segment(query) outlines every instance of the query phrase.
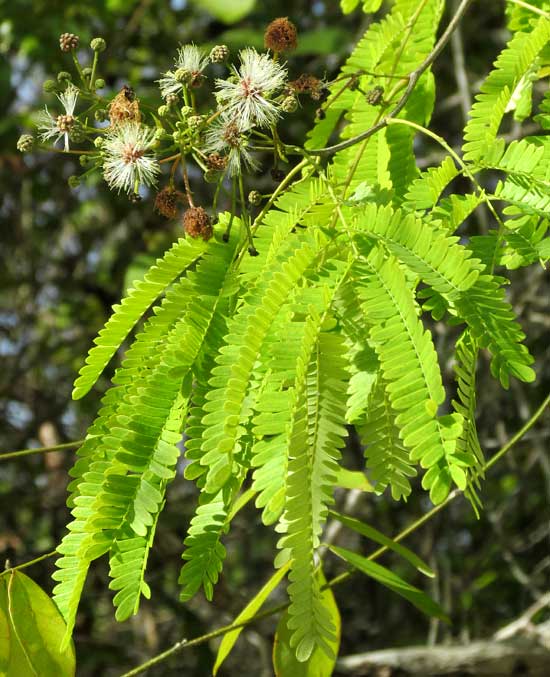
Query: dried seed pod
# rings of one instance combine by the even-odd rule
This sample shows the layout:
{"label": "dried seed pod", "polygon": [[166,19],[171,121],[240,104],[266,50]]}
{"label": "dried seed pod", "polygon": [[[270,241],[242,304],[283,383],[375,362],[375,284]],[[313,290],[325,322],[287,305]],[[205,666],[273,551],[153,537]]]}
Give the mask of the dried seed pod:
{"label": "dried seed pod", "polygon": [[217,152],[213,152],[208,155],[206,159],[206,163],[209,170],[218,171],[222,171],[226,168],[227,164],[227,157],[223,156]]}
{"label": "dried seed pod", "polygon": [[122,122],[130,121],[141,122],[141,115],[139,107],[139,101],[135,96],[135,94],[131,88],[125,85],[109,104],[109,118],[112,126]]}
{"label": "dried seed pod", "polygon": [[374,106],[379,105],[382,101],[383,96],[384,92],[384,87],[377,85],[371,90],[366,94],[366,100],[369,104]]}

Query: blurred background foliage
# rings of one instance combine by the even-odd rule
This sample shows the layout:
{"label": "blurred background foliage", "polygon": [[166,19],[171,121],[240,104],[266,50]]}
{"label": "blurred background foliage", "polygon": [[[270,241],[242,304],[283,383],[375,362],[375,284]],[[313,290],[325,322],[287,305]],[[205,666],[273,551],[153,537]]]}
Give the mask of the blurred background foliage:
{"label": "blurred background foliage", "polygon": [[[153,212],[151,194],[135,205],[94,180],[72,191],[66,178],[79,172],[78,161],[51,153],[22,155],[15,150],[18,136],[30,127],[33,113],[54,97],[42,93],[42,82],[71,67],[70,58],[59,50],[58,36],[65,31],[79,34],[83,62],[90,58],[89,39],[101,35],[107,42],[99,73],[111,93],[129,83],[145,105],[159,105],[156,78],[170,66],[178,45],[191,41],[208,46],[225,42],[234,51],[248,45],[262,47],[264,26],[276,16],[289,16],[299,27],[300,45],[289,61],[290,72],[332,77],[370,21],[360,10],[343,17],[336,1],[279,0],[267,3],[250,0],[108,0],[71,3],[64,0],[0,0],[0,323],[2,451],[53,444],[83,437],[109,380],[105,379],[82,403],[69,399],[73,380],[92,341],[128,284],[183,231],[178,220],[169,223]],[[485,637],[518,615],[544,591],[550,568],[548,521],[550,500],[549,415],[490,474],[481,493],[486,507],[478,521],[464,501],[458,500],[407,542],[439,572],[429,592],[443,603],[454,620],[449,628],[427,621],[414,608],[371,581],[357,576],[337,589],[336,596],[343,619],[342,655],[376,648]],[[123,625],[115,623],[104,564],[95,567],[87,584],[75,633],[79,675],[118,675],[184,637],[191,638],[231,620],[270,575],[275,535],[262,527],[253,506],[241,512],[226,543],[229,555],[212,606],[199,596],[183,607],[178,601],[177,581],[183,537],[194,507],[193,489],[179,477],[172,485],[151,556],[151,600],[143,604],[138,616]],[[71,451],[0,464],[0,556],[17,564],[56,547],[68,518],[64,503]],[[550,344],[549,287],[546,271],[536,267],[512,276],[511,296],[537,360],[539,379],[535,385],[514,384],[504,393],[481,363],[479,379],[479,431],[485,453],[492,454],[528,419],[549,388],[548,348]],[[468,80],[474,92],[507,38],[502,2],[493,2],[467,14],[462,30]],[[432,127],[453,144],[459,144],[464,117],[455,77],[457,51],[448,47],[435,66],[439,94]],[[420,491],[405,504],[394,504],[388,496],[364,495],[355,514],[391,535],[431,507]],[[270,639],[276,623],[271,618],[245,632],[221,672],[270,675]],[[182,652],[150,673],[156,675],[206,675],[212,667],[215,646],[204,645]],[[299,142],[313,121],[315,104],[307,104],[285,122],[282,133],[286,141]],[[450,383],[453,369],[446,357],[456,336],[436,325],[436,341]],[[419,138],[417,148],[420,167],[437,162],[439,149]],[[26,571],[49,592],[52,560]],[[191,176],[198,203],[208,205],[212,187]],[[384,563],[418,586],[425,583],[390,556]],[[351,437],[346,467],[361,467],[361,450]],[[267,193],[273,186],[268,165],[253,187]],[[468,236],[486,230],[483,213],[465,225]],[[370,550],[347,536],[339,544]],[[327,577],[339,572],[339,564],[329,559]],[[522,134],[517,124],[509,133]]]}

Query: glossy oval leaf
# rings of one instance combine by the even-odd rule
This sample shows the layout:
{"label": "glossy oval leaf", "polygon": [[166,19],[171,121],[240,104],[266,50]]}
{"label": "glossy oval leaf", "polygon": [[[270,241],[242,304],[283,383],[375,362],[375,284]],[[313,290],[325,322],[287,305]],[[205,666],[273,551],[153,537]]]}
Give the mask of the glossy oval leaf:
{"label": "glossy oval leaf", "polygon": [[334,546],[329,546],[329,549],[356,569],[377,581],[397,594],[405,598],[421,611],[431,617],[435,617],[449,623],[449,619],[441,607],[435,601],[422,591],[408,583],[390,570],[356,553],[340,547]]}
{"label": "glossy oval leaf", "polygon": [[24,574],[18,571],[12,571],[0,576],[0,674],[4,677],[43,677],[47,675],[58,677],[73,677],[75,673],[75,655],[72,641],[63,651],[60,649],[61,639],[65,634],[66,626],[61,614],[52,600],[37,584]]}
{"label": "glossy oval leaf", "polygon": [[[331,651],[334,657],[330,658],[318,645],[313,651],[309,659],[305,662],[298,661],[295,654],[295,648],[291,647],[290,642],[293,631],[289,630],[287,624],[289,617],[287,610],[282,614],[277,627],[273,649],[273,664],[276,677],[330,677],[333,672],[339,650],[341,631],[341,620],[337,605],[331,588],[327,588],[321,593],[323,606],[328,610],[332,623],[335,627],[336,642],[329,642]],[[324,585],[327,581],[319,570],[320,586]]]}

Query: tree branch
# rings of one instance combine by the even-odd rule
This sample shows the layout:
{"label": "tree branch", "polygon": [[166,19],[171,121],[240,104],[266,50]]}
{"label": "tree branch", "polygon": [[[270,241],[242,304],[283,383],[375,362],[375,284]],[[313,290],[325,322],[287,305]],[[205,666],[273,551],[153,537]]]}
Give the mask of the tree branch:
{"label": "tree branch", "polygon": [[0,454],[0,462],[36,454],[53,452],[79,447],[86,441],[83,439],[47,447],[42,447],[32,448]]}
{"label": "tree branch", "polygon": [[405,91],[392,111],[376,124],[364,132],[352,138],[329,147],[308,151],[309,154],[315,156],[324,156],[329,155],[352,146],[368,138],[384,128],[387,124],[388,119],[394,118],[399,114],[406,104],[420,78],[426,70],[430,67],[440,54],[450,39],[459,22],[473,0],[462,0],[458,8],[441,37],[425,60],[408,76],[408,83]]}

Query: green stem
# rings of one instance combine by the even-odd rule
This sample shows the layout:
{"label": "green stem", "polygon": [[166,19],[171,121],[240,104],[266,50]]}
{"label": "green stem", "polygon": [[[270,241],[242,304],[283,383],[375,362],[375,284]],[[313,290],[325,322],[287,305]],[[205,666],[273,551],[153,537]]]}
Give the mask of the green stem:
{"label": "green stem", "polygon": [[0,462],[3,461],[43,453],[47,453],[79,447],[83,444],[85,439],[78,440],[47,447],[42,447],[32,448],[0,454]]}
{"label": "green stem", "polygon": [[44,554],[34,559],[13,567],[7,567],[4,571],[0,572],[0,576],[29,567],[44,560],[54,556],[57,554],[56,550],[49,552]]}
{"label": "green stem", "polygon": [[90,77],[90,84],[89,86],[91,91],[95,91],[95,76],[98,62],[99,58],[99,52],[95,51],[92,66],[92,71]]}
{"label": "green stem", "polygon": [[507,0],[511,3],[523,8],[530,10],[530,11],[546,18],[550,18],[550,14],[547,12],[528,3],[521,0]]}

